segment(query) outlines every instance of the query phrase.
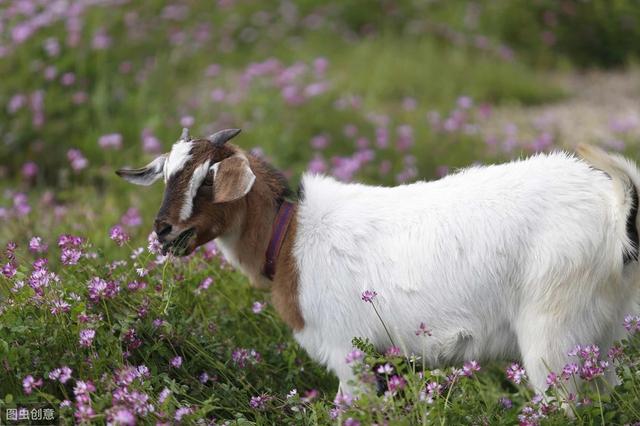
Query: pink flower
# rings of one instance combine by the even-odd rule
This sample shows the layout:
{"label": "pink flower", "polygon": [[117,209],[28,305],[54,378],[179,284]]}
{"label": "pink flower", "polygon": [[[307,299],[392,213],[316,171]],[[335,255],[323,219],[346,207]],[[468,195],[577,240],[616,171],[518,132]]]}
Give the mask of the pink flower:
{"label": "pink flower", "polygon": [[110,229],[110,233],[109,234],[111,239],[119,246],[123,246],[125,242],[129,241],[129,236],[120,225],[115,225]]}
{"label": "pink flower", "polygon": [[62,368],[57,368],[50,372],[48,376],[50,380],[56,380],[63,384],[64,384],[71,379],[72,369],[67,366],[60,367]]}
{"label": "pink flower", "polygon": [[42,253],[46,251],[48,247],[44,242],[43,244],[42,238],[37,236],[35,236],[30,240],[29,245],[29,250],[33,253]]}
{"label": "pink flower", "polygon": [[377,373],[382,374],[391,374],[394,370],[394,369],[389,363],[385,363],[385,364],[378,367],[376,371]]}
{"label": "pink flower", "polygon": [[254,314],[258,314],[262,312],[266,305],[266,303],[265,303],[257,301],[252,304],[252,310]]}
{"label": "pink flower", "polygon": [[80,150],[76,149],[71,149],[67,151],[67,158],[74,172],[77,172],[84,169],[88,166],[88,161],[83,155]]}
{"label": "pink flower", "polygon": [[193,413],[193,408],[189,407],[181,407],[176,410],[174,417],[175,420],[179,422],[181,421],[183,417]]}
{"label": "pink flower", "polygon": [[21,171],[23,176],[26,180],[30,180],[36,177],[39,169],[36,163],[32,162],[26,162],[22,167]]}
{"label": "pink flower", "polygon": [[56,299],[52,301],[51,314],[56,315],[63,313],[69,312],[70,308],[70,306],[68,303],[61,299]]}
{"label": "pink flower", "polygon": [[474,360],[466,362],[463,366],[462,373],[465,376],[470,377],[472,376],[474,372],[480,371],[481,368],[477,361]]}
{"label": "pink flower", "polygon": [[623,324],[625,329],[632,334],[636,332],[640,331],[640,316],[636,316],[628,315],[624,317],[624,322]]}
{"label": "pink flower", "polygon": [[122,135],[118,133],[113,133],[111,134],[107,134],[100,137],[98,141],[99,146],[104,149],[110,149],[119,150],[122,146]]}
{"label": "pink flower", "polygon": [[181,127],[185,127],[188,128],[193,126],[195,122],[195,121],[194,117],[190,116],[183,116],[180,121]]}
{"label": "pink flower", "polygon": [[421,322],[419,328],[415,331],[415,335],[418,336],[422,335],[423,336],[432,336],[432,334],[431,330],[427,327],[425,323]]}
{"label": "pink flower", "polygon": [[145,128],[142,132],[142,141],[143,149],[145,153],[157,154],[162,151],[162,146],[158,138],[154,135],[150,129]]}
{"label": "pink flower", "polygon": [[158,401],[161,405],[171,394],[171,391],[166,387],[164,387],[162,391],[160,393],[158,397]]}
{"label": "pink flower", "polygon": [[400,356],[402,352],[401,352],[400,348],[395,346],[390,346],[385,353],[385,356],[390,357]]}
{"label": "pink flower", "polygon": [[347,364],[353,363],[353,362],[362,360],[365,354],[361,351],[359,349],[355,349],[353,350],[347,354],[346,359],[345,358]]}
{"label": "pink flower", "polygon": [[108,424],[120,425],[125,426],[136,426],[136,420],[135,416],[129,409],[125,408],[118,408],[114,413],[109,416],[111,420]]}
{"label": "pink flower", "polygon": [[251,397],[249,404],[251,408],[258,410],[262,410],[266,408],[266,404],[273,399],[271,396],[264,394],[260,395]]}
{"label": "pink flower", "polygon": [[67,266],[76,265],[83,253],[79,250],[74,248],[63,248],[61,254],[60,258],[62,263]]}
{"label": "pink flower", "polygon": [[516,384],[521,384],[522,380],[527,378],[525,370],[520,365],[516,363],[512,363],[506,370],[506,374],[508,379]]}
{"label": "pink flower", "polygon": [[94,337],[95,337],[95,330],[91,329],[82,329],[79,334],[80,338],[79,341],[80,345],[84,347],[88,347],[92,345]]}
{"label": "pink flower", "polygon": [[396,375],[394,375],[389,379],[388,383],[388,387],[389,391],[393,394],[399,390],[403,389],[406,385],[406,382],[404,378],[400,376]]}
{"label": "pink flower", "polygon": [[172,358],[170,362],[171,365],[175,368],[180,368],[182,364],[182,358],[183,357],[177,356],[173,358]]}
{"label": "pink flower", "polygon": [[374,298],[377,296],[377,292],[376,292],[372,290],[366,290],[361,294],[361,298],[363,301],[372,303]]}
{"label": "pink flower", "polygon": [[142,219],[139,210],[135,207],[130,207],[122,217],[121,216],[120,222],[125,226],[132,227],[136,227],[142,225]]}
{"label": "pink flower", "polygon": [[36,380],[32,375],[29,375],[24,378],[22,383],[24,391],[27,395],[31,394],[35,388],[40,387],[44,384],[43,383],[42,377]]}

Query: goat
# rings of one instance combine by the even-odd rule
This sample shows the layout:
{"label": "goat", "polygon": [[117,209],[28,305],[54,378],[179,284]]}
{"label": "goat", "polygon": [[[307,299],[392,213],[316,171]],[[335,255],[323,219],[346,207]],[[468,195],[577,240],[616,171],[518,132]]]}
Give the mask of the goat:
{"label": "goat", "polygon": [[[352,371],[345,361],[353,336],[367,337],[380,350],[390,345],[390,338],[370,307],[360,299],[363,290],[376,289],[378,311],[392,333],[408,353],[423,354],[430,368],[470,360],[521,359],[534,389],[544,391],[549,370],[559,371],[566,362],[567,352],[577,344],[595,343],[605,350],[621,335],[622,314],[631,311],[638,288],[638,167],[626,159],[588,146],[579,149],[583,159],[561,151],[497,165],[471,167],[436,181],[389,187],[341,183],[328,176],[304,174],[297,202],[283,175],[260,159],[227,142],[240,130],[225,130],[203,139],[191,139],[186,129],[168,154],[162,155],[143,168],[115,172],[132,183],[147,185],[163,177],[167,188],[153,227],[165,251],[184,256],[213,238],[228,261],[245,274],[256,287],[271,288],[273,306],[292,329],[296,339],[312,357],[336,373],[343,388],[351,389]],[[414,332],[420,322],[428,324],[433,334],[426,342]]]}

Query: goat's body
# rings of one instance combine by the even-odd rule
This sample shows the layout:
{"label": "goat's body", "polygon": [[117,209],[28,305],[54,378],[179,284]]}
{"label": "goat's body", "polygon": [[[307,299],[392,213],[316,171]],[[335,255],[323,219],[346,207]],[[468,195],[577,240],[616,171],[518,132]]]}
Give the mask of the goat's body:
{"label": "goat's body", "polygon": [[[495,166],[471,168],[439,180],[389,188],[340,183],[328,177],[304,176],[305,198],[299,203],[294,253],[299,273],[299,302],[306,326],[294,336],[313,357],[335,371],[343,383],[352,377],[350,367],[344,362],[354,336],[366,337],[383,350],[392,344],[371,306],[361,300],[361,293],[368,289],[378,292],[375,302],[396,344],[407,352],[426,357],[427,364],[433,367],[474,359],[522,359],[535,388],[544,388],[548,368],[559,370],[565,364],[567,351],[577,344],[597,343],[606,349],[615,337],[624,314],[630,311],[637,261],[625,266],[622,259],[630,244],[625,231],[626,211],[618,201],[610,176],[567,154],[558,153]],[[417,336],[415,332],[422,321],[434,332],[431,337]]]}

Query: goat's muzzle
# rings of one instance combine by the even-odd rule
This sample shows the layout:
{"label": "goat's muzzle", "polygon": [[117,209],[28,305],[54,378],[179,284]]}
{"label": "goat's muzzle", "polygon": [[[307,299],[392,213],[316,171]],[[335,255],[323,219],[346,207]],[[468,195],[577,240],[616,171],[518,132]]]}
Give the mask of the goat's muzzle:
{"label": "goat's muzzle", "polygon": [[162,254],[165,255],[169,252],[176,256],[182,256],[188,254],[192,237],[195,236],[195,228],[192,227],[182,232],[174,239],[170,241],[164,241],[162,247]]}

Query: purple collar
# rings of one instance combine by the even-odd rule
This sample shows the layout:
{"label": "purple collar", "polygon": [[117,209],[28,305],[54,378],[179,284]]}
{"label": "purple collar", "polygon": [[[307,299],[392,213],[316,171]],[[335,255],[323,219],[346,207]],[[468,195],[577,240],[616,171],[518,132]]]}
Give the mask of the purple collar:
{"label": "purple collar", "polygon": [[265,254],[265,262],[263,270],[263,274],[270,280],[272,280],[276,272],[276,262],[281,248],[291,219],[294,211],[294,204],[287,201],[283,201],[278,211],[273,224],[271,238]]}

